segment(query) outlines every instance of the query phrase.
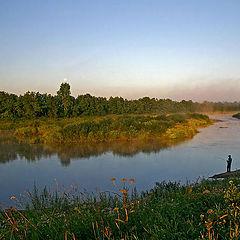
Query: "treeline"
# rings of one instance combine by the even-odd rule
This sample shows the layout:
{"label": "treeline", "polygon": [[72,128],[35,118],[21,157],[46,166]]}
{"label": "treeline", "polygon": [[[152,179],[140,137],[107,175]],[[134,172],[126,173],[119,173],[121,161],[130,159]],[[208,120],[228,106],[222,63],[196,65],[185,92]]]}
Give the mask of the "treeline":
{"label": "treeline", "polygon": [[195,112],[235,111],[240,110],[240,102],[206,102],[200,103],[189,100],[189,101],[182,100],[181,102],[173,101],[169,99],[161,99],[145,97],[135,100],[128,100],[121,97],[111,97],[108,99],[104,97],[96,97],[89,94],[81,95],[75,98],[71,96],[70,85],[67,83],[62,83],[59,90],[56,95],[36,93],[34,92],[27,92],[23,95],[18,96],[14,94],[10,94],[0,90],[0,118],[6,118],[10,119],[21,118],[38,118],[42,117],[59,118],[66,117],[89,116],[103,116],[109,114],[159,114]]}

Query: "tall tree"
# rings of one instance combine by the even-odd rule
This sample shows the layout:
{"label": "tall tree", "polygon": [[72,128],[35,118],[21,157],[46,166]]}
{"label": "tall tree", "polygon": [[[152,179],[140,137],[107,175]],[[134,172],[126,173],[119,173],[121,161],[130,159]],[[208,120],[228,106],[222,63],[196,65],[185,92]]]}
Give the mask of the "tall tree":
{"label": "tall tree", "polygon": [[69,117],[72,113],[72,103],[70,93],[71,95],[70,87],[69,83],[62,83],[60,87],[59,91],[57,91],[57,95],[61,101],[62,112],[64,117]]}

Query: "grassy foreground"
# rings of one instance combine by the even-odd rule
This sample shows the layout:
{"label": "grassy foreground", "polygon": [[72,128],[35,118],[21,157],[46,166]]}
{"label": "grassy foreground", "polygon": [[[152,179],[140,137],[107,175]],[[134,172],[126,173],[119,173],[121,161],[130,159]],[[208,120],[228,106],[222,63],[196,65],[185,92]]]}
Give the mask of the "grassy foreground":
{"label": "grassy foreground", "polygon": [[67,187],[57,185],[57,190],[53,193],[45,189],[41,193],[36,189],[31,193],[25,191],[22,196],[22,200],[12,197],[13,201],[21,205],[24,210],[19,211],[14,207],[7,210],[2,209],[0,213],[0,239],[114,239],[224,239],[240,239],[240,231],[239,227],[240,217],[240,193],[239,188],[235,186],[240,182],[238,179],[231,181],[226,180],[212,181],[203,180],[199,183],[182,186],[177,183],[156,183],[156,186],[150,191],[139,194],[135,191],[131,190],[134,184],[134,179],[117,181],[115,178],[110,179],[116,187],[116,194],[109,194],[100,192],[95,196],[80,193],[76,185],[72,185]]}
{"label": "grassy foreground", "polygon": [[72,143],[95,142],[111,141],[134,140],[167,139],[165,140],[180,139],[187,139],[193,137],[197,132],[197,127],[206,126],[212,122],[207,116],[201,114],[193,113],[191,114],[174,114],[166,116],[167,115],[110,115],[102,117],[82,117],[76,118],[54,119],[46,118],[35,120],[17,120],[11,121],[1,120],[0,125],[2,130],[13,130],[18,139],[31,143]]}

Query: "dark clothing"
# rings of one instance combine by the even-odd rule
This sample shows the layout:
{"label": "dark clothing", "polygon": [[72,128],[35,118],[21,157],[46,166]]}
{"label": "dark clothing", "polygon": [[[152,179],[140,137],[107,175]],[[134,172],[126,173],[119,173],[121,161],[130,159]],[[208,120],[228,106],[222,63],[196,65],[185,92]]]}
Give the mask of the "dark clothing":
{"label": "dark clothing", "polygon": [[231,156],[229,156],[227,162],[227,172],[230,172],[231,170],[232,159]]}
{"label": "dark clothing", "polygon": [[230,172],[231,166],[231,165],[228,161],[227,163],[227,172]]}

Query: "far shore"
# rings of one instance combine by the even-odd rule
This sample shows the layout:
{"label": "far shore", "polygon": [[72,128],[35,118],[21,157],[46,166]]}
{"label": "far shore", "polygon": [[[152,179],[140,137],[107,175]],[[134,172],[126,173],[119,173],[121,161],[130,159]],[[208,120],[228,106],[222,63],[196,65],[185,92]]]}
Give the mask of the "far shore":
{"label": "far shore", "polygon": [[229,111],[227,112],[203,112],[200,114],[208,115],[209,117],[214,116],[231,115],[232,117],[232,115],[237,113],[240,111]]}
{"label": "far shore", "polygon": [[6,129],[14,131],[14,135],[21,141],[27,142],[32,144],[39,143],[73,143],[96,142],[122,141],[151,140],[183,140],[192,138],[198,132],[197,128],[201,127],[205,127],[213,123],[208,116],[195,113],[189,114],[174,114],[166,116],[167,115],[152,115],[148,116],[142,115],[135,115],[109,116],[97,117],[93,120],[92,118],[82,119],[84,118],[68,118],[55,120],[53,119],[45,119],[27,120],[19,122],[3,122],[1,129],[4,130]]}

